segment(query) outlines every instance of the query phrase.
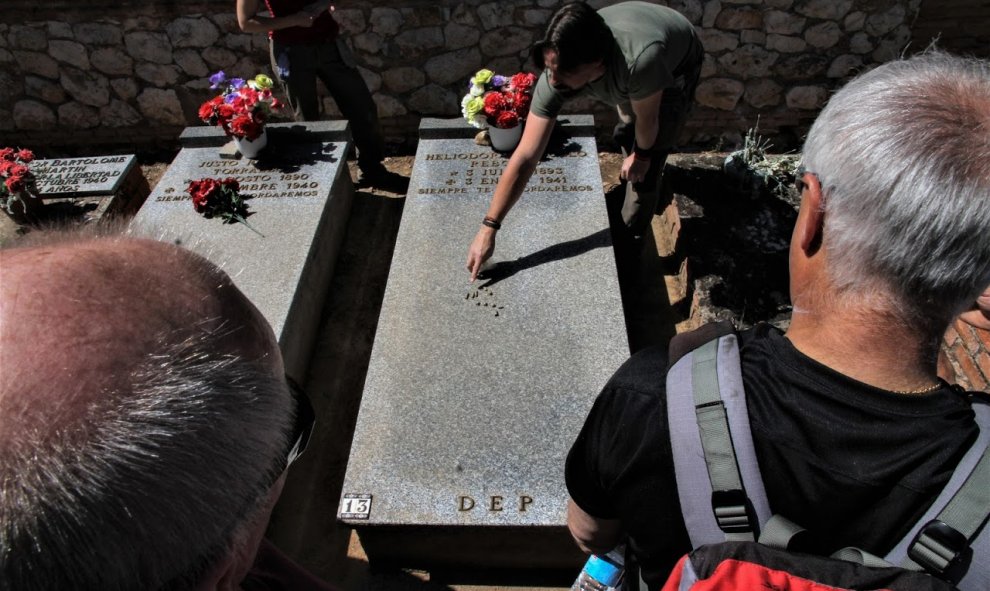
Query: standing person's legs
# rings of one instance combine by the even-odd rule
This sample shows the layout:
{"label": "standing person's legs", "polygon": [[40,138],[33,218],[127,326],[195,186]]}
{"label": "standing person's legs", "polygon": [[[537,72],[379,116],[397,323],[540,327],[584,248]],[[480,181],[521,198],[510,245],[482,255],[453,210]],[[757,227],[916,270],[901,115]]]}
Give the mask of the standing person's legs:
{"label": "standing person's legs", "polygon": [[346,49],[341,43],[327,43],[319,46],[319,75],[344,116],[350,123],[353,136],[358,152],[358,164],[363,173],[374,176],[386,172],[382,164],[384,156],[384,143],[377,113],[377,107],[364,80],[355,66]]}
{"label": "standing person's legs", "polygon": [[[659,129],[657,138],[651,149],[651,159],[649,168],[642,182],[627,184],[626,194],[621,213],[622,219],[632,238],[638,239],[647,231],[655,211],[660,194],[662,172],[667,158],[674,147],[691,111],[694,93],[700,77],[700,69],[704,54],[700,44],[696,44],[686,62],[685,72],[677,78],[677,85],[664,90],[659,113]],[[620,120],[612,136],[623,149],[625,155],[631,153],[635,137],[635,118],[630,103],[617,105]]]}
{"label": "standing person's legs", "polygon": [[[621,216],[629,238],[637,240],[646,232],[655,211],[660,192],[660,176],[671,147],[661,148],[661,138],[668,134],[667,128],[674,122],[665,116],[663,104],[668,101],[669,89],[665,91],[660,110],[660,128],[656,142],[651,150],[651,160],[643,180],[635,183],[626,183],[625,197],[621,211]],[[635,119],[629,102],[617,106],[620,121],[613,135],[622,148],[624,158],[631,153],[635,140]]]}
{"label": "standing person's legs", "polygon": [[320,113],[316,84],[317,68],[316,45],[300,45],[286,46],[270,42],[270,56],[272,70],[284,89],[297,121],[314,121],[319,119]]}

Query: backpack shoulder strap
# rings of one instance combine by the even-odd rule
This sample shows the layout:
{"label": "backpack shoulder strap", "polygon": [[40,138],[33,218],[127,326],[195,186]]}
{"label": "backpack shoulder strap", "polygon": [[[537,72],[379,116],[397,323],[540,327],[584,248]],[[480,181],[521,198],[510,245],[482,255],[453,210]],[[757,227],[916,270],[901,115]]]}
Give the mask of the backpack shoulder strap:
{"label": "backpack shoulder strap", "polygon": [[675,337],[671,344],[672,364],[667,375],[667,413],[678,493],[683,517],[693,546],[724,541],[754,540],[760,525],[769,519],[770,512],[754,449],[743,387],[737,336],[730,326],[708,325],[701,334],[688,333],[682,338]]}
{"label": "backpack shoulder strap", "polygon": [[990,589],[990,566],[986,559],[990,554],[990,528],[987,523],[990,512],[990,403],[975,401],[973,407],[979,429],[977,439],[960,461],[942,492],[924,515],[901,542],[896,545],[886,557],[888,561],[915,570],[923,569],[958,583],[962,589]]}

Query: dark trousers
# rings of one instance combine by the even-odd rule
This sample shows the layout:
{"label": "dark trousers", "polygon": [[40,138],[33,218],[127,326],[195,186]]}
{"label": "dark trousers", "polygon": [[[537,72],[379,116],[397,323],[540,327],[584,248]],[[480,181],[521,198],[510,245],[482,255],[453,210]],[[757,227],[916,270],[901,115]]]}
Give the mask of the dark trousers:
{"label": "dark trousers", "polygon": [[[347,50],[334,41],[316,44],[284,45],[271,42],[271,59],[272,69],[283,86],[297,121],[312,121],[320,119],[320,104],[317,92],[317,77],[323,82],[345,118],[349,121],[354,141],[358,151],[358,165],[364,171],[371,171],[380,166],[384,156],[384,144],[376,106],[365,82],[349,57]],[[287,64],[289,73],[284,75],[284,68]]]}
{"label": "dark trousers", "polygon": [[[675,86],[664,89],[659,111],[659,128],[657,138],[651,149],[650,166],[643,180],[636,183],[627,183],[625,199],[621,211],[622,220],[631,238],[639,238],[647,231],[656,209],[660,193],[661,176],[667,157],[674,147],[693,106],[694,93],[699,81],[704,52],[700,42],[696,42],[675,72]],[[612,135],[626,157],[631,153],[635,140],[635,116],[629,102],[617,105],[619,120]]]}

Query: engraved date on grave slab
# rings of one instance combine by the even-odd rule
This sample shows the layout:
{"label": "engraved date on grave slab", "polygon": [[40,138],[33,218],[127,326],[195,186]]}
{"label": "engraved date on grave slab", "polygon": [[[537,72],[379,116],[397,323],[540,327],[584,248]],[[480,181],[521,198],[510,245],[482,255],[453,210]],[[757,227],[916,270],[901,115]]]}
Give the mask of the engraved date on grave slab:
{"label": "engraved date on grave slab", "polygon": [[[462,152],[458,153],[428,154],[424,158],[429,161],[454,161],[465,168],[461,170],[450,171],[446,180],[438,181],[439,185],[419,187],[416,193],[424,195],[441,195],[466,194],[471,187],[475,193],[487,193],[494,189],[505,169],[507,161],[503,156],[491,153]],[[531,193],[591,192],[595,190],[593,186],[574,183],[568,178],[567,167],[562,166],[542,165],[537,167],[531,180],[523,192]]]}

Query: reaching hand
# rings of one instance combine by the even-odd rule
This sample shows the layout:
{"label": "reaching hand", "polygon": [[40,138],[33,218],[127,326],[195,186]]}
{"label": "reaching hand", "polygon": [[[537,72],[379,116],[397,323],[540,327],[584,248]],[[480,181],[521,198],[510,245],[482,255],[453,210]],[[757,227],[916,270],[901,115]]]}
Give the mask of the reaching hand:
{"label": "reaching hand", "polygon": [[490,227],[482,226],[477,233],[475,238],[469,248],[466,267],[470,274],[470,281],[474,282],[476,279],[483,263],[491,257],[494,251],[496,231]]}
{"label": "reaching hand", "polygon": [[624,179],[631,183],[637,183],[644,179],[649,168],[650,160],[641,160],[636,158],[634,154],[630,154],[623,161],[620,173],[620,178]]}

